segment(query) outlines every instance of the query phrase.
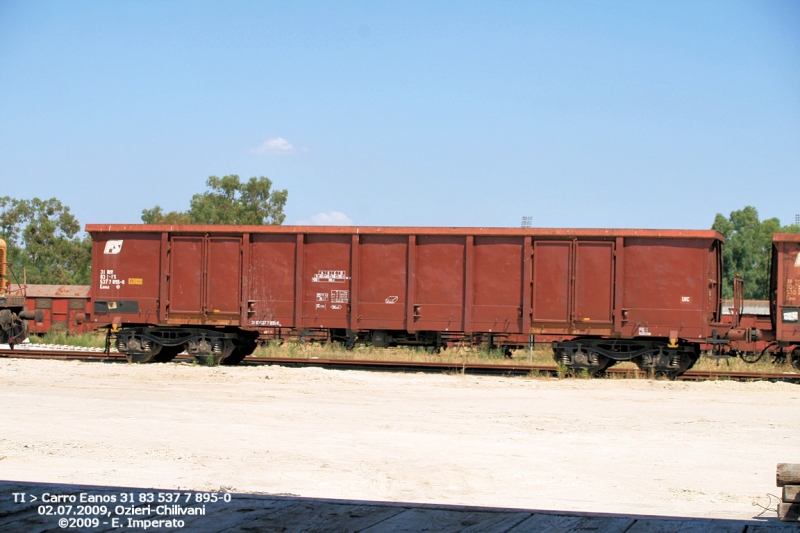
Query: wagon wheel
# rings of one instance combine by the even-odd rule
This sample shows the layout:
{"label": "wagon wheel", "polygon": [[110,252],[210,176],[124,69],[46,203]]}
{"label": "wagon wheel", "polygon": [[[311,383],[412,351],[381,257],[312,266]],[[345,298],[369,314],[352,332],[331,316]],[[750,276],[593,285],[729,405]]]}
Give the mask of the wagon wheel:
{"label": "wagon wheel", "polygon": [[152,352],[147,353],[125,354],[126,358],[129,363],[145,363],[149,362],[155,358],[155,354]]}
{"label": "wagon wheel", "polygon": [[241,362],[246,357],[254,352],[257,345],[253,342],[252,346],[248,345],[244,345],[240,346],[234,348],[232,352],[229,356],[222,360],[221,364],[226,365],[235,365]]}
{"label": "wagon wheel", "polygon": [[792,351],[791,356],[791,363],[793,367],[799,370],[800,370],[800,347],[797,347]]}
{"label": "wagon wheel", "polygon": [[[579,364],[567,365],[570,375],[574,377],[586,376],[593,377],[597,376],[599,377],[604,375],[604,370],[612,365],[612,360],[602,354],[596,353],[589,349],[583,349],[576,352],[574,355],[578,355],[583,354],[584,358],[584,362]],[[596,358],[596,365],[590,366],[586,366],[589,355],[594,355]]]}
{"label": "wagon wheel", "polygon": [[154,357],[153,361],[165,363],[172,361],[178,354],[184,350],[183,344],[178,346],[162,346],[161,350]]}
{"label": "wagon wheel", "polygon": [[606,370],[615,365],[617,361],[608,357],[603,356],[599,355],[598,357],[600,366],[590,374],[595,377],[606,377]]}
{"label": "wagon wheel", "polygon": [[597,356],[598,366],[594,368],[588,369],[589,375],[595,377],[601,377],[605,376],[605,370],[611,366],[615,363],[615,361],[605,356],[600,354],[596,354]]}
{"label": "wagon wheel", "polygon": [[653,376],[657,379],[662,378],[672,381],[676,380],[680,373],[679,371],[675,371],[669,370],[671,371],[656,371]]}

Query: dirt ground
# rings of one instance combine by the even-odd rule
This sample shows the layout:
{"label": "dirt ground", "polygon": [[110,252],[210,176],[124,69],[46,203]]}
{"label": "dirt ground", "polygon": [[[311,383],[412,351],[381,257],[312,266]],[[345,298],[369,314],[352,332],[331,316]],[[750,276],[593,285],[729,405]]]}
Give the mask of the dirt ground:
{"label": "dirt ground", "polygon": [[774,483],[776,462],[800,462],[800,386],[786,383],[674,382],[643,380],[554,380],[430,374],[406,374],[269,367],[209,368],[186,363],[138,365],[44,361],[0,360],[0,479],[25,481],[269,493],[315,497],[699,517],[750,518],[762,511],[752,502],[767,503],[766,493],[780,494]]}

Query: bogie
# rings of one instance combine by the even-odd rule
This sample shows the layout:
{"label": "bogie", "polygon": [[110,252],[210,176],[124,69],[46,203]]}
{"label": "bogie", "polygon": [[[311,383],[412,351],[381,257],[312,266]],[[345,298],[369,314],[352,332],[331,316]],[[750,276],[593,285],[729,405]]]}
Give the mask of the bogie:
{"label": "bogie", "polygon": [[216,365],[231,357],[230,364],[238,363],[247,355],[253,352],[256,346],[255,339],[256,335],[246,331],[220,331],[212,329],[194,328],[175,328],[163,327],[151,328],[139,327],[120,330],[116,334],[116,347],[131,363],[143,363],[152,361],[169,362],[180,353],[184,351],[201,363]]}
{"label": "bogie", "polygon": [[569,341],[553,343],[554,357],[556,361],[574,373],[585,371],[592,375],[598,375],[617,362],[624,361],[632,361],[642,370],[652,374],[673,378],[677,377],[693,366],[699,357],[698,348],[693,345],[681,345],[671,348],[667,340],[644,341],[634,340],[615,340],[580,338]]}

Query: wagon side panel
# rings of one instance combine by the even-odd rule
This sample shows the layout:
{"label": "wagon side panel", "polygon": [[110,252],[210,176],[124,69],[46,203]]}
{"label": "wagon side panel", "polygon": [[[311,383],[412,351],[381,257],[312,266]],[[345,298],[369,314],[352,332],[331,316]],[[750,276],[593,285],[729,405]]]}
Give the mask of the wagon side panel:
{"label": "wagon side panel", "polygon": [[527,328],[523,321],[524,314],[523,305],[524,276],[523,268],[524,264],[523,250],[524,237],[488,237],[475,236],[472,256],[472,293],[470,313],[471,323],[466,325],[470,331],[500,333],[527,333]]}
{"label": "wagon side panel", "polygon": [[190,315],[198,318],[203,312],[203,294],[205,243],[204,236],[197,236],[172,236],[170,245],[169,278],[169,306],[170,316],[173,320],[182,315]]}
{"label": "wagon side panel", "polygon": [[574,318],[576,327],[594,334],[606,334],[611,333],[613,321],[614,291],[614,259],[615,243],[610,241],[578,241],[575,245],[576,252],[575,265],[575,305]]}
{"label": "wagon side panel", "polygon": [[623,282],[622,323],[624,335],[643,337],[670,337],[676,333],[679,337],[696,341],[702,339],[709,334],[708,307],[710,285],[708,264],[710,247],[713,243],[705,239],[627,238],[625,242],[625,274]]}
{"label": "wagon side panel", "polygon": [[224,319],[233,325],[238,325],[241,309],[242,261],[242,237],[224,235],[218,236],[210,235],[207,242],[208,253],[206,261],[207,280],[206,285],[206,310],[207,314],[217,320]]}
{"label": "wagon side panel", "polygon": [[93,246],[93,260],[91,298],[92,320],[96,326],[105,326],[113,323],[144,324],[154,324],[158,322],[159,305],[164,305],[159,300],[160,289],[163,282],[161,259],[161,232],[145,233],[92,232]]}
{"label": "wagon side panel", "polygon": [[295,280],[297,239],[295,235],[287,234],[253,235],[250,247],[250,288],[248,317],[250,327],[294,327]]}
{"label": "wagon side panel", "polygon": [[358,258],[359,264],[357,280],[358,288],[358,301],[356,323],[358,329],[397,330],[406,330],[405,316],[408,272],[407,273],[408,237],[403,235],[365,235],[360,237]]}
{"label": "wagon side panel", "polygon": [[448,332],[453,331],[463,331],[463,318],[466,238],[462,236],[440,235],[421,235],[416,238],[415,304],[413,309],[414,329],[421,330]]}
{"label": "wagon side panel", "polygon": [[543,333],[549,332],[553,328],[562,328],[564,332],[568,332],[570,317],[570,278],[572,258],[572,243],[568,241],[549,241],[545,240],[533,242],[533,299],[532,318],[536,331]]}
{"label": "wagon side panel", "polygon": [[305,237],[303,249],[302,308],[302,322],[298,327],[305,328],[347,329],[349,325],[349,315],[352,271],[351,264],[351,251],[352,239],[350,235],[310,234]]}
{"label": "wagon side panel", "polygon": [[42,319],[41,321],[37,321],[31,322],[29,326],[32,332],[37,335],[41,335],[49,332],[52,326],[51,314],[52,302],[52,298],[37,296],[39,297],[34,297],[28,296],[26,301],[27,309],[33,309],[38,311]]}

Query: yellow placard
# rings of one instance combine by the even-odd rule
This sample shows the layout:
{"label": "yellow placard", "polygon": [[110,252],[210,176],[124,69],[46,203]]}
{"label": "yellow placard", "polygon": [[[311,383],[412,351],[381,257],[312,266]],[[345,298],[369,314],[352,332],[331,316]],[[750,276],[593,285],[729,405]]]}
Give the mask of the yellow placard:
{"label": "yellow placard", "polygon": [[131,285],[141,285],[144,283],[143,282],[142,278],[129,278],[128,280],[128,284]]}

